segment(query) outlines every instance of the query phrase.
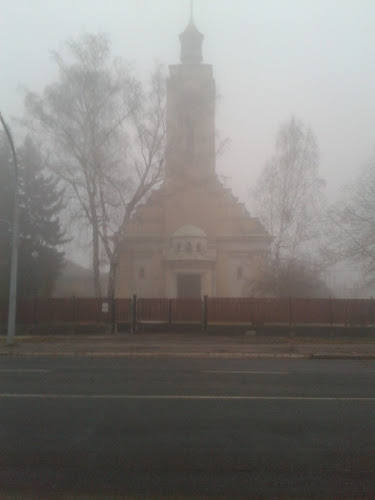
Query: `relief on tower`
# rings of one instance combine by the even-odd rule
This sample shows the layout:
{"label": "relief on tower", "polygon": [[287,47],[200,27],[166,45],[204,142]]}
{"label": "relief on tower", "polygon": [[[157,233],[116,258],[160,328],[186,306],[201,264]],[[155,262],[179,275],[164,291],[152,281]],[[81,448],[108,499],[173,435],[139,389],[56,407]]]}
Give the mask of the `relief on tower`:
{"label": "relief on tower", "polygon": [[185,160],[192,162],[196,157],[199,150],[200,131],[199,126],[207,112],[206,106],[199,93],[190,88],[186,88],[180,95],[181,104],[180,109],[180,127],[183,151]]}

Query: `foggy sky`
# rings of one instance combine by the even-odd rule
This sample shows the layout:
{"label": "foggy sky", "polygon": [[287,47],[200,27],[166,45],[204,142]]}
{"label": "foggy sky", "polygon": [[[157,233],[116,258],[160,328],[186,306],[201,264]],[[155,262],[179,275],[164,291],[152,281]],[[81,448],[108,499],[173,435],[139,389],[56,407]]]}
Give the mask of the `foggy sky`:
{"label": "foggy sky", "polygon": [[[246,201],[248,190],[254,183],[264,163],[273,153],[275,136],[279,126],[293,114],[308,123],[316,134],[321,154],[320,174],[327,182],[326,192],[332,198],[336,196],[339,186],[353,178],[361,166],[375,152],[375,0],[196,0],[194,10],[195,23],[205,37],[203,48],[204,63],[213,64],[217,90],[221,97],[217,107],[217,127],[223,136],[231,139],[230,149],[217,162],[217,171],[228,179],[228,184],[242,201]],[[179,63],[179,34],[187,25],[189,14],[189,0],[0,0],[0,28],[1,110],[6,121],[23,113],[23,97],[21,85],[39,92],[58,75],[50,56],[50,50],[60,50],[65,39],[87,33],[106,32],[113,41],[113,53],[133,62],[138,74],[147,75],[155,60],[167,64]]]}

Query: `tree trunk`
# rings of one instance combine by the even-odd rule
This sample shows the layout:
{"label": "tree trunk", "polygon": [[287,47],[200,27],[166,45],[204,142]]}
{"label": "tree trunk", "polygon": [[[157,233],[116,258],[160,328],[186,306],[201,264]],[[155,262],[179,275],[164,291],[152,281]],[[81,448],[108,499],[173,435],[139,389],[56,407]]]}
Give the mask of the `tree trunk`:
{"label": "tree trunk", "polygon": [[274,261],[274,284],[273,282],[274,292],[275,296],[278,297],[280,296],[281,283],[280,282],[280,252],[279,245],[276,246]]}
{"label": "tree trunk", "polygon": [[100,298],[102,294],[101,295],[100,273],[100,269],[99,246],[99,235],[97,229],[93,226],[93,246],[92,265],[93,279],[94,293],[95,297]]}
{"label": "tree trunk", "polygon": [[113,256],[110,261],[110,267],[108,280],[108,284],[107,295],[109,300],[113,300],[115,297],[116,278],[117,272],[117,251],[116,253],[116,257],[113,253]]}
{"label": "tree trunk", "polygon": [[[115,298],[116,280],[118,261],[118,244],[117,240],[116,240],[112,254],[110,260],[110,268],[109,272],[108,283],[107,296],[112,308],[116,308]],[[112,314],[111,330],[111,334],[116,334],[116,328],[115,309],[112,309],[113,313]]]}
{"label": "tree trunk", "polygon": [[109,301],[115,299],[115,294],[117,274],[118,265],[119,251],[123,235],[124,235],[133,209],[132,205],[131,208],[127,208],[121,226],[119,230],[116,234],[114,238],[114,243],[113,250],[109,258],[110,266],[108,282],[108,287],[107,293]]}

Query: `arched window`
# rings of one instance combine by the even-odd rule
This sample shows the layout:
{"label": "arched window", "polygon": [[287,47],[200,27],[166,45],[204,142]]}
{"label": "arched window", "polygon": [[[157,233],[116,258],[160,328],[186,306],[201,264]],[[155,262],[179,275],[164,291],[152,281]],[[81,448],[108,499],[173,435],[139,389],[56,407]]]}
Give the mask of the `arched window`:
{"label": "arched window", "polygon": [[191,242],[187,242],[186,245],[186,252],[190,254],[192,253],[192,246]]}
{"label": "arched window", "polygon": [[203,252],[202,251],[202,247],[200,242],[198,242],[196,246],[196,251],[199,253]]}
{"label": "arched window", "polygon": [[237,279],[242,279],[243,277],[243,270],[242,266],[239,266],[237,269]]}
{"label": "arched window", "polygon": [[139,279],[144,279],[145,275],[145,271],[143,267],[142,266],[139,270],[139,271],[138,275]]}
{"label": "arched window", "polygon": [[181,250],[181,243],[177,243],[176,250],[178,254]]}

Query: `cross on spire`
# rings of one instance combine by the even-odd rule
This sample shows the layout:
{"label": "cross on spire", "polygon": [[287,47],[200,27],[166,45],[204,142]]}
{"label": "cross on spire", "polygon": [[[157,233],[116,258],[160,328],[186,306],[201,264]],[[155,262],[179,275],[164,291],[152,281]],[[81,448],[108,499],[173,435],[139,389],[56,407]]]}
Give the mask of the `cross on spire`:
{"label": "cross on spire", "polygon": [[193,14],[194,1],[192,0],[190,0],[190,22],[193,23],[194,23]]}

